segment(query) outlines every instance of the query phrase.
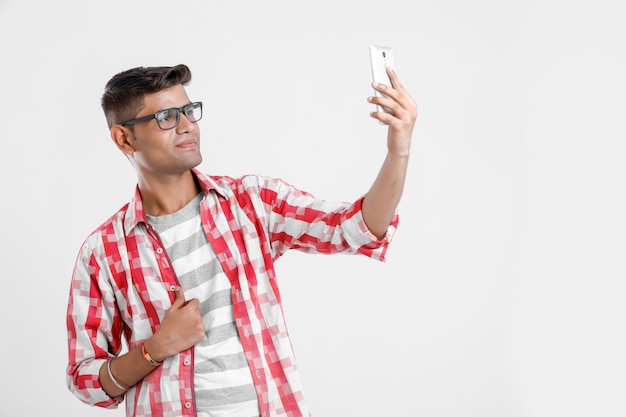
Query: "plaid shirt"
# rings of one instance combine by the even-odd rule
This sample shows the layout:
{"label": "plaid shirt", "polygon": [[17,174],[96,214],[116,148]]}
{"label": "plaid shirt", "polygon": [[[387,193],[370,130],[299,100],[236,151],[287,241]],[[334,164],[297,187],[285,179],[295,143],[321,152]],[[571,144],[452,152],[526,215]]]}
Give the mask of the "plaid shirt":
{"label": "plaid shirt", "polygon": [[[262,417],[284,416],[293,417],[309,415],[283,315],[273,262],[290,248],[315,253],[360,253],[382,261],[399,219],[395,216],[384,239],[378,240],[369,232],[362,218],[361,199],[352,204],[326,202],[281,181],[260,176],[247,176],[237,179],[205,175],[193,169],[205,195],[201,204],[202,227],[232,285],[232,299],[236,324],[256,388]],[[134,198],[88,237],[78,255],[71,284],[67,317],[69,356],[67,375],[68,388],[79,398],[89,404],[114,409],[124,398],[110,398],[101,387],[98,379],[99,369],[105,361],[121,353],[124,341],[131,349],[154,334],[175,297],[169,287],[178,285],[178,280],[158,236],[147,221],[137,188]],[[126,393],[126,413],[130,416],[195,416],[193,356],[195,351],[191,348],[165,359],[164,363]]]}

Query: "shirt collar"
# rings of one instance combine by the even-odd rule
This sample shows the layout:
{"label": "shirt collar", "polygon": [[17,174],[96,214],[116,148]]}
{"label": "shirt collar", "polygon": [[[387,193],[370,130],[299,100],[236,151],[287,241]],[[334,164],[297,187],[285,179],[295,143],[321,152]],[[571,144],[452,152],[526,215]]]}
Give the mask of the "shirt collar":
{"label": "shirt collar", "polygon": [[[124,226],[125,234],[127,235],[140,223],[148,223],[146,214],[144,210],[138,185],[135,188],[134,196],[129,203],[124,222]],[[209,191],[214,190],[222,196],[226,196],[224,192],[213,178],[200,172],[195,168],[191,170],[193,176],[198,180],[201,190],[205,195],[209,193]]]}

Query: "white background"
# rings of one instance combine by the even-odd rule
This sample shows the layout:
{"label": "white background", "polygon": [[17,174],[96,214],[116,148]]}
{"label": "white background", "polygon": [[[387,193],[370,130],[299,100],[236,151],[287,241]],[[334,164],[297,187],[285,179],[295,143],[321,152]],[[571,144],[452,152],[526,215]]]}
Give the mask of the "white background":
{"label": "white background", "polygon": [[190,98],[204,101],[202,170],[215,174],[259,173],[280,177],[325,199],[353,200],[367,191],[385,155],[385,128],[369,118],[370,74],[368,44],[393,45],[397,72],[420,106],[398,233],[384,264],[361,257],[287,254],[277,264],[285,310],[310,407],[315,416],[609,417],[626,415],[626,262],[626,81],[626,33],[621,2],[563,0],[319,1],[34,1],[0,0],[0,167],[2,291],[0,330],[0,416],[121,416],[124,412],[95,409],[81,403],[65,389],[66,345],[65,314],[71,270],[84,237],[130,198],[135,182],[134,171],[110,141],[99,103],[105,82],[115,73],[132,67],[186,63],[193,70]]}

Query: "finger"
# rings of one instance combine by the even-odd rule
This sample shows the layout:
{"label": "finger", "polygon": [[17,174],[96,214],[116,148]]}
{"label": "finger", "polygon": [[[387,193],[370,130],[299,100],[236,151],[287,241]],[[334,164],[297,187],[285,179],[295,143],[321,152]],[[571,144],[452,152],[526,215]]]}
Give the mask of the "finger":
{"label": "finger", "polygon": [[406,101],[410,105],[414,106],[415,102],[398,78],[397,74],[393,68],[387,66],[387,72],[390,79],[392,83],[394,90],[398,92],[398,101]]}
{"label": "finger", "polygon": [[378,105],[387,109],[393,113],[395,113],[402,108],[401,107],[396,100],[383,97],[379,97],[373,96],[375,97],[368,97],[368,101],[373,104]]}
{"label": "finger", "polygon": [[389,125],[395,125],[398,123],[405,123],[411,119],[411,113],[402,107],[396,102],[388,99],[372,97],[369,101],[373,104],[377,104],[389,110],[391,112],[383,111],[374,111],[369,113],[371,117]]}
{"label": "finger", "polygon": [[416,108],[416,104],[409,94],[405,91],[401,85],[399,89],[392,88],[381,84],[373,84],[373,88],[389,98],[381,97],[368,98],[369,101],[387,108],[396,113],[401,109],[404,110],[409,110]]}
{"label": "finger", "polygon": [[405,88],[403,84],[401,83],[399,78],[396,72],[393,68],[389,67],[387,67],[387,73],[392,83],[394,89],[398,90],[401,93],[406,93],[408,96],[408,93]]}
{"label": "finger", "polygon": [[374,112],[370,112],[370,117],[379,121],[387,125],[389,125],[395,120],[394,116],[386,112],[382,112],[372,111]]}
{"label": "finger", "polygon": [[185,297],[184,292],[181,287],[178,286],[173,288],[173,290],[175,293],[175,299],[172,305],[172,307],[180,308],[186,304],[186,300]]}
{"label": "finger", "polygon": [[404,102],[402,92],[404,91],[379,83],[372,83],[372,87],[377,91],[382,94],[397,102]]}
{"label": "finger", "polygon": [[389,77],[393,87],[397,89],[402,88],[402,84],[401,84],[397,75],[395,71],[392,67],[387,67],[386,70],[387,74]]}
{"label": "finger", "polygon": [[189,306],[190,308],[194,308],[199,310],[200,304],[198,299],[196,298],[192,298],[186,302],[185,306]]}

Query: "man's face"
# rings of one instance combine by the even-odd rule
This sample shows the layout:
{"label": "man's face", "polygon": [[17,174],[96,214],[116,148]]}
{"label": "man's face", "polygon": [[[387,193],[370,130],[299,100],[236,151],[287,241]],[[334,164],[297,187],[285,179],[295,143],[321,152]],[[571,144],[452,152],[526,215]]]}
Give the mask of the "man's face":
{"label": "man's face", "polygon": [[[135,124],[132,144],[134,151],[131,157],[140,171],[145,175],[152,177],[181,173],[199,165],[202,160],[200,149],[200,132],[198,124],[190,122],[186,116],[181,112],[178,126],[168,130],[162,130],[155,119]],[[136,117],[137,118],[153,114],[161,110],[172,108],[179,108],[191,103],[183,86],[181,84],[144,96],[144,107]]]}

